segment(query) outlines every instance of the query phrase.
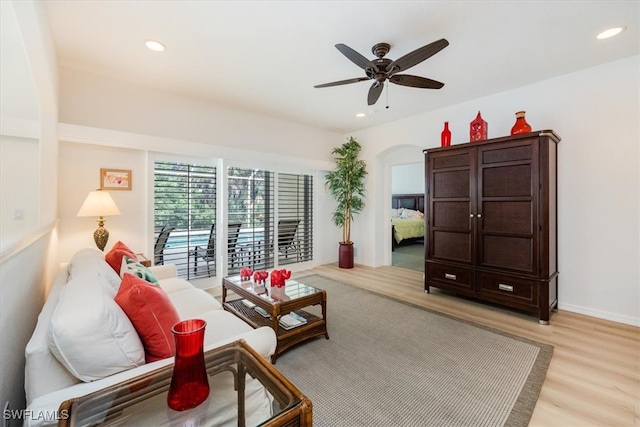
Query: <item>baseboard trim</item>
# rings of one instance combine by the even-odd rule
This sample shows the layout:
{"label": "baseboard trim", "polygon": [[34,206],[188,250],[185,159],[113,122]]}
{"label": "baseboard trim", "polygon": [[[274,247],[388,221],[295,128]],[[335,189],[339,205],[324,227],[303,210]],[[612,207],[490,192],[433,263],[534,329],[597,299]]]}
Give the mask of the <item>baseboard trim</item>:
{"label": "baseboard trim", "polygon": [[559,304],[558,307],[560,310],[564,310],[572,312],[602,319],[633,326],[640,327],[640,318],[636,318],[629,316],[625,316],[600,310],[593,309],[585,307],[569,304]]}

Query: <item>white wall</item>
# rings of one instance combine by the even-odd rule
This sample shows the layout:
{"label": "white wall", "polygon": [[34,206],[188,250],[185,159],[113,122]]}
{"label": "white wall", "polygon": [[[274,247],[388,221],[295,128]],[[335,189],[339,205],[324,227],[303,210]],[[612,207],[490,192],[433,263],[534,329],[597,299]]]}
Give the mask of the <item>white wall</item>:
{"label": "white wall", "polygon": [[37,166],[39,162],[39,140],[31,138],[22,138],[5,135],[0,135],[0,194],[2,194],[2,203],[0,213],[0,233],[2,250],[10,244],[18,241],[38,227],[40,214],[39,209],[39,170]]}
{"label": "white wall", "polygon": [[370,167],[369,174],[375,178],[368,180],[368,208],[354,224],[354,240],[361,245],[360,262],[369,265],[381,265],[389,262],[388,235],[388,214],[374,211],[372,207],[383,205],[377,201],[389,199],[389,186],[383,181],[389,178],[389,164],[384,158],[394,151],[394,145],[412,145],[426,134],[431,135],[430,142],[421,148],[437,147],[443,121],[449,121],[454,145],[468,141],[468,127],[479,109],[489,125],[489,138],[509,135],[517,110],[527,110],[527,120],[535,130],[554,129],[562,138],[559,149],[559,308],[640,326],[639,219],[640,177],[639,173],[640,57],[636,56],[607,64],[399,121],[354,133],[367,149],[362,152]]}
{"label": "white wall", "polygon": [[154,136],[182,141],[187,141],[278,155],[330,161],[330,148],[343,142],[341,135],[253,113],[240,111],[194,99],[110,79],[69,68],[61,68],[61,89],[60,122],[95,128],[116,130],[133,134]]}
{"label": "white wall", "polygon": [[391,166],[391,190],[392,194],[417,194],[424,193],[425,188],[424,169],[424,162],[415,163]]}

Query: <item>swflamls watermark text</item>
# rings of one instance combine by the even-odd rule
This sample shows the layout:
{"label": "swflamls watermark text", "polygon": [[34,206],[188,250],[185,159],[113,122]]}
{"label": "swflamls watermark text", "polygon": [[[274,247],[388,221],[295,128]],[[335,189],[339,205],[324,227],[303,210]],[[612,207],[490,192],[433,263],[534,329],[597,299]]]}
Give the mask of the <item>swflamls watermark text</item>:
{"label": "swflamls watermark text", "polygon": [[69,418],[68,410],[26,410],[22,409],[16,410],[5,409],[3,412],[3,418],[6,420],[61,420]]}

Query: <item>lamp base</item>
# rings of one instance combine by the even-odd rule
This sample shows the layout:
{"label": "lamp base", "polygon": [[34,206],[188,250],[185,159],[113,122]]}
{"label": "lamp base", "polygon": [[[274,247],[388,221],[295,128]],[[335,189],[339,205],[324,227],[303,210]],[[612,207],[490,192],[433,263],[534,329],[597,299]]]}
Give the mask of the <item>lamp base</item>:
{"label": "lamp base", "polygon": [[109,237],[109,233],[106,228],[105,228],[101,225],[100,225],[93,235],[94,236],[94,240],[98,248],[103,252]]}

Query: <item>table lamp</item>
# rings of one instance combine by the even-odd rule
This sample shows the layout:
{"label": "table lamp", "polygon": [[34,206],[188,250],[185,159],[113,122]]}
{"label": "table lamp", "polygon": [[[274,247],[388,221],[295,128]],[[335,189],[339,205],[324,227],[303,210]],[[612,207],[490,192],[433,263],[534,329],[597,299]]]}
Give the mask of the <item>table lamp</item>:
{"label": "table lamp", "polygon": [[121,213],[115,203],[111,196],[108,192],[99,189],[89,193],[78,213],[76,217],[98,216],[98,227],[94,234],[94,240],[97,246],[100,250],[104,250],[109,237],[109,233],[104,226],[105,221],[104,216],[120,215]]}

